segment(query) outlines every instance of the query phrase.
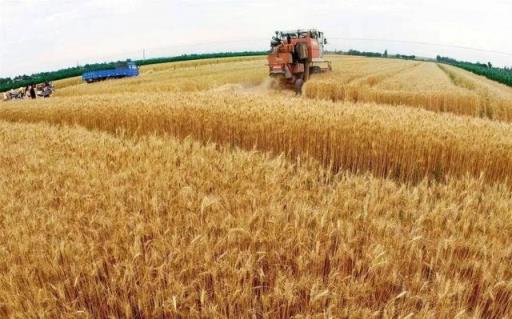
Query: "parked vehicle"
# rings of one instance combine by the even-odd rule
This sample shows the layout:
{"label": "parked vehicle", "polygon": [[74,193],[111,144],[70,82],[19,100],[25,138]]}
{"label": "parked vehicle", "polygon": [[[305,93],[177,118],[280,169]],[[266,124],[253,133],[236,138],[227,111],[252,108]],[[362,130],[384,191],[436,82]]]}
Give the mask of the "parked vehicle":
{"label": "parked vehicle", "polygon": [[106,69],[87,72],[83,73],[82,78],[84,82],[91,83],[101,81],[109,79],[117,79],[121,78],[139,76],[139,71],[138,67],[135,63],[131,61],[126,62],[118,63],[114,69]]}

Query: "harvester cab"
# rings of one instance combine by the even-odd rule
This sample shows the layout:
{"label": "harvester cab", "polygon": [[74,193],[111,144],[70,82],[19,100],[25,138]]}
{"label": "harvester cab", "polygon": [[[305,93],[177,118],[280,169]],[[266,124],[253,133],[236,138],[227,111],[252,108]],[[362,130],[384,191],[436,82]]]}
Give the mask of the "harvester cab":
{"label": "harvester cab", "polygon": [[295,89],[301,88],[303,83],[308,81],[311,73],[318,73],[331,71],[332,67],[329,61],[324,60],[324,46],[328,43],[323,33],[315,29],[308,30],[278,31],[277,30],[271,41],[271,50],[268,56],[269,74],[273,77],[285,78],[288,83],[295,85]]}

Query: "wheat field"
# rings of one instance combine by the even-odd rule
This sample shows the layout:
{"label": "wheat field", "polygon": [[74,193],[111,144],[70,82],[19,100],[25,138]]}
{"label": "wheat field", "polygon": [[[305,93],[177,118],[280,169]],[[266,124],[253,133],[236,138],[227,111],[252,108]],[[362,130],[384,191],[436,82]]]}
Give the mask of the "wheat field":
{"label": "wheat field", "polygon": [[0,318],[512,318],[512,124],[508,124],[512,89],[452,67],[425,62],[331,56],[335,72],[313,76],[301,98],[272,84],[267,78],[263,58],[216,59],[142,67],[141,77],[86,85],[74,78],[56,83],[57,91],[55,98],[0,103]]}
{"label": "wheat field", "polygon": [[[512,118],[512,89],[508,87],[451,66],[437,65],[431,62],[394,61],[394,63],[402,64],[401,68],[395,65],[391,67],[387,59],[372,59],[363,66],[356,63],[352,64],[350,59],[345,63],[346,58],[334,57],[335,64],[343,66],[331,74],[320,75],[305,86],[305,95],[311,98],[338,101],[363,102],[373,102],[391,105],[405,105],[417,107],[436,112],[448,112],[460,115],[464,115],[510,122]],[[337,76],[336,72],[348,74],[345,76]],[[371,70],[368,75],[367,70]]]}

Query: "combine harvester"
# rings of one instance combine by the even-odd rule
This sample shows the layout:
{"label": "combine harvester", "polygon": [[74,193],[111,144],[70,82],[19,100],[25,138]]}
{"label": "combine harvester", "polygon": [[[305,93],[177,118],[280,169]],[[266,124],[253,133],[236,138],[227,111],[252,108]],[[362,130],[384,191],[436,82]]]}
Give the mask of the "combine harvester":
{"label": "combine harvester", "polygon": [[281,79],[285,83],[293,85],[298,94],[301,92],[303,84],[308,81],[311,73],[318,73],[332,71],[331,63],[323,59],[324,53],[324,47],[327,43],[323,33],[314,29],[308,30],[282,31],[277,31],[271,42],[271,51],[268,58],[269,73],[271,77],[275,77]]}
{"label": "combine harvester", "polygon": [[123,62],[117,63],[115,68],[111,69],[105,69],[87,72],[83,73],[82,78],[84,82],[91,83],[101,81],[109,79],[116,79],[128,77],[134,77],[139,75],[139,70],[136,64],[132,61]]}

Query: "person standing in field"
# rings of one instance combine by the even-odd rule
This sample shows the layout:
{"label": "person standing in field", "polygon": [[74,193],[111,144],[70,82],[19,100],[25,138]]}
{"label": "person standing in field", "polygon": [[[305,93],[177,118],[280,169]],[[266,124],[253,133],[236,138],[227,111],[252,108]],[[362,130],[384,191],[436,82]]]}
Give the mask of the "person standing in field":
{"label": "person standing in field", "polygon": [[304,82],[303,79],[300,78],[296,80],[294,84],[296,96],[298,96],[302,95],[302,87]]}
{"label": "person standing in field", "polygon": [[32,99],[36,99],[36,96],[35,85],[31,85],[30,88],[30,96]]}

